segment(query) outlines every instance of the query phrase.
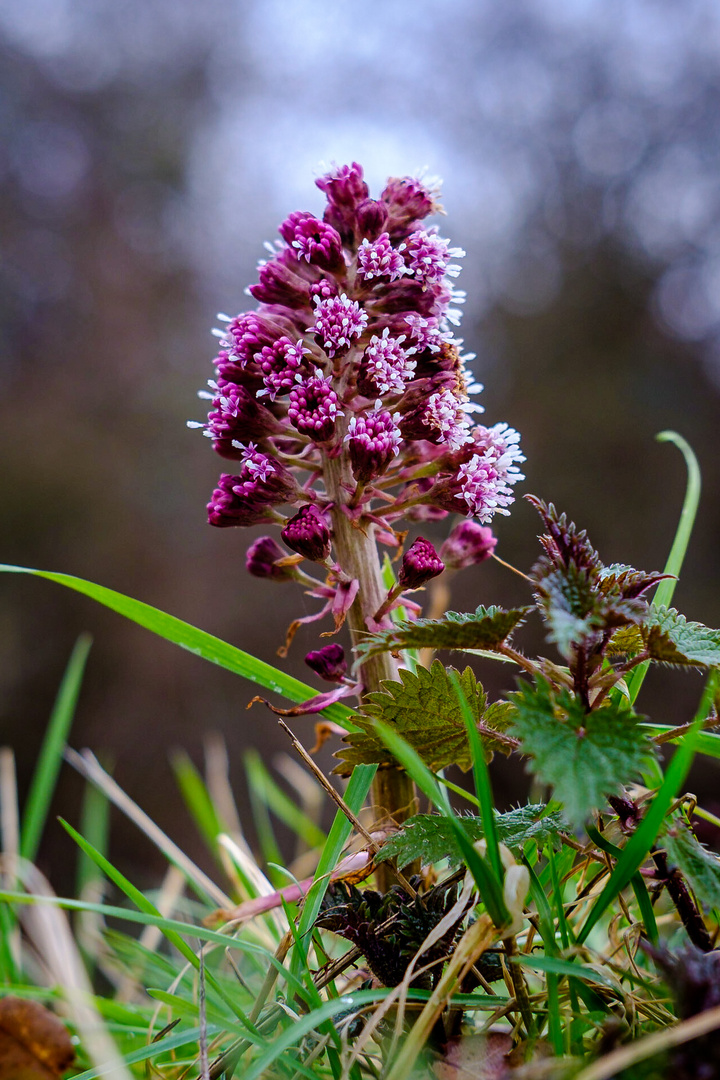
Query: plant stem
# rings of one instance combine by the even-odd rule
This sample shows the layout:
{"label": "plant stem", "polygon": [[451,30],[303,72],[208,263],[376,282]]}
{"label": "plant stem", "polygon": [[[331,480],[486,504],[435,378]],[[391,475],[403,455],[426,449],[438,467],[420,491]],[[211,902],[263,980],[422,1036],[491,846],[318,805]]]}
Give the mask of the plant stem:
{"label": "plant stem", "polygon": [[[359,582],[358,594],[348,613],[347,622],[352,636],[356,640],[367,632],[367,619],[375,614],[384,602],[386,594],[382,579],[380,561],[374,536],[375,525],[364,521],[361,528],[347,517],[342,508],[348,502],[347,495],[355,486],[348,455],[343,451],[339,456],[326,459],[324,479],[328,496],[335,503],[332,513],[335,557],[345,574]],[[397,767],[378,769],[373,785],[371,798],[377,818],[392,818],[398,825],[414,813],[416,796],[413,782],[404,770]],[[370,658],[363,663],[360,671],[365,694],[381,690],[383,681],[398,679],[398,668],[391,654],[386,652]],[[386,891],[392,883],[393,875],[390,867],[381,862],[376,869],[380,891]]]}

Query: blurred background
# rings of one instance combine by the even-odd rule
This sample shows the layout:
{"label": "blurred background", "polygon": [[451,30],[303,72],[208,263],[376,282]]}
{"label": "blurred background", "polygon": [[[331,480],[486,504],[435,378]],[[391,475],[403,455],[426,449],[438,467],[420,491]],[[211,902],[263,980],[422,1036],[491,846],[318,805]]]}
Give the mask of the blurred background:
{"label": "blurred background", "polygon": [[[375,196],[388,176],[427,171],[445,178],[442,234],[467,250],[460,285],[469,293],[461,333],[476,359],[488,424],[503,420],[522,431],[528,490],[554,502],[587,529],[604,560],[662,569],[684,494],[685,469],[678,451],[653,441],[657,431],[674,428],[692,442],[702,465],[705,495],[675,603],[689,617],[720,626],[720,496],[718,446],[720,386],[720,7],[715,0],[364,0],[363,4],[325,0],[6,0],[0,7],[0,275],[0,561],[77,574],[155,604],[274,663],[288,621],[315,608],[301,592],[252,580],[244,571],[244,552],[258,530],[213,530],[205,522],[205,506],[223,464],[185,421],[204,417],[195,393],[212,373],[214,313],[243,311],[262,246],[290,210],[322,208],[314,178],[333,162],[360,161]],[[255,746],[268,764],[286,747],[269,711],[244,711],[254,688],[46,580],[0,576],[0,698],[2,741],[15,747],[21,785],[25,790],[62,672],[78,633],[89,629],[95,638],[71,742],[112,758],[119,783],[194,856],[200,852],[167,763],[170,751],[180,745],[199,763],[206,734],[220,731],[227,742],[238,800],[247,805],[242,755]],[[654,672],[639,703],[657,722],[680,723],[691,718],[702,684],[698,675]],[[522,580],[495,564],[486,564],[455,579],[455,606],[525,602]],[[497,521],[498,555],[525,570],[536,558],[539,521],[521,500],[510,518]],[[132,827],[113,817],[114,857],[139,884],[156,881],[160,861]],[[40,860],[60,890],[67,889],[64,834],[52,824]],[[522,797],[527,779],[502,759],[494,770],[501,803]],[[66,769],[56,806],[76,822],[81,782]],[[286,669],[308,679],[301,657],[318,641],[312,627],[293,646]],[[485,663],[477,671],[492,695],[507,685],[510,675]],[[698,793],[711,802],[718,778],[716,770],[692,778]],[[297,720],[296,731],[312,740],[312,721]]]}

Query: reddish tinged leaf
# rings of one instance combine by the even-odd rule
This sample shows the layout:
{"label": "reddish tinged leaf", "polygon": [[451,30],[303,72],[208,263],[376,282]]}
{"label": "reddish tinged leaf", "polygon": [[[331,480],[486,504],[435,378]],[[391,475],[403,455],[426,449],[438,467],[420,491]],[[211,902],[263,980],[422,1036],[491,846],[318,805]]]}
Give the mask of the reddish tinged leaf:
{"label": "reddish tinged leaf", "polygon": [[513,1048],[513,1041],[510,1034],[498,1032],[491,1032],[487,1035],[469,1035],[450,1040],[446,1047],[444,1058],[433,1065],[433,1072],[437,1080],[510,1080],[512,1073],[512,1066],[509,1056]]}
{"label": "reddish tinged leaf", "polygon": [[71,1065],[76,1056],[68,1031],[59,1019],[43,1005],[34,1001],[9,996],[0,1000],[0,1080],[57,1080]]}
{"label": "reddish tinged leaf", "polygon": [[286,709],[275,706],[266,699],[259,695],[254,696],[245,708],[249,709],[257,702],[263,703],[276,715],[287,717],[294,717],[313,714],[317,713],[344,697],[357,695],[362,684],[349,685],[343,684],[329,691],[315,696],[301,703]]}

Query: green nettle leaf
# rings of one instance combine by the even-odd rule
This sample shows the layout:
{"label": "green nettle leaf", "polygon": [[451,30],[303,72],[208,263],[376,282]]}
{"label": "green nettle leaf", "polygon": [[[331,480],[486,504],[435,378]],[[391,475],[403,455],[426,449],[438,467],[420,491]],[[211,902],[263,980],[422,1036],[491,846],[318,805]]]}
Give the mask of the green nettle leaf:
{"label": "green nettle leaf", "polygon": [[543,578],[538,588],[539,598],[549,632],[548,636],[565,658],[571,655],[573,645],[578,645],[596,634],[603,625],[603,599],[588,571],[572,566],[553,571]]}
{"label": "green nettle leaf", "polygon": [[703,847],[689,828],[678,821],[667,832],[662,841],[670,864],[676,866],[687,879],[698,899],[705,908],[720,908],[720,858]]}
{"label": "green nettle leaf", "polygon": [[639,626],[632,625],[619,628],[612,636],[605,650],[605,654],[608,658],[617,656],[628,657],[633,657],[644,649],[643,635]]}
{"label": "green nettle leaf", "polygon": [[651,659],[660,662],[675,665],[706,667],[720,666],[720,630],[711,629],[698,622],[689,622],[675,608],[651,607],[648,617],[643,622],[642,631]]}
{"label": "green nettle leaf", "polygon": [[543,782],[552,785],[555,797],[563,804],[566,818],[573,826],[581,827],[592,811],[602,806],[607,796],[618,793],[623,785],[634,780],[653,757],[653,745],[642,732],[636,716],[624,701],[610,702],[598,709],[588,712],[579,700],[566,690],[554,693],[546,681],[539,678],[536,687],[525,685],[510,697],[517,708],[510,732],[521,740],[520,752],[530,757],[529,767]]}
{"label": "green nettle leaf", "polygon": [[[387,840],[376,857],[377,862],[397,857],[399,869],[418,859],[427,864],[447,858],[451,867],[461,865],[464,859],[451,823],[447,818],[439,815],[421,814],[413,817],[403,824],[402,829]],[[527,841],[532,840],[541,846],[548,842],[556,844],[564,826],[561,814],[557,811],[547,814],[545,804],[530,804],[503,814],[496,813],[495,820],[499,841],[517,851],[522,849]],[[482,839],[484,835],[482,820],[479,816],[469,815],[459,819],[471,842]]]}
{"label": "green nettle leaf", "polygon": [[424,619],[398,623],[393,629],[370,635],[357,644],[357,653],[363,660],[386,651],[396,651],[407,648],[425,648],[463,650],[469,649],[492,650],[501,645],[523,621],[531,608],[525,607],[507,610],[495,606],[487,608],[479,606],[474,613],[466,614],[447,612],[443,618],[438,620]]}
{"label": "green nettle leaf", "polygon": [[[367,695],[363,714],[353,714],[352,720],[360,730],[346,736],[344,742],[349,743],[336,754],[342,761],[334,771],[342,775],[349,775],[356,764],[394,764],[394,758],[375,731],[374,720],[378,719],[390,724],[415,750],[430,769],[437,770],[454,763],[467,771],[473,762],[460,705],[446,669],[439,660],[435,660],[430,669],[418,668],[415,674],[407,670],[400,671],[400,682],[388,681],[383,683],[384,690]],[[507,709],[498,708],[499,703],[488,708],[485,692],[469,667],[460,676],[461,685],[476,720],[501,733],[509,725],[514,707]],[[481,735],[488,761],[497,748],[508,754],[509,747],[498,740]]]}

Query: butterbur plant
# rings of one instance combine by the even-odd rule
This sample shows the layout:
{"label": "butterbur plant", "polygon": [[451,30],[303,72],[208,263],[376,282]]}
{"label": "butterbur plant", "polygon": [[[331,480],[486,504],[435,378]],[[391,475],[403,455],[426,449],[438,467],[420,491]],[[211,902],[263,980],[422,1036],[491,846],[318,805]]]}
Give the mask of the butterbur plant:
{"label": "butterbur plant", "polygon": [[[518,433],[501,422],[486,427],[457,329],[463,296],[455,287],[463,253],[425,221],[440,210],[436,186],[419,180],[391,178],[375,200],[357,163],[318,179],[327,201],[321,218],[302,210],[288,215],[248,291],[256,307],[223,320],[205,421],[193,421],[227,464],[207,507],[213,527],[264,526],[244,552],[247,571],[267,584],[300,587],[315,607],[291,623],[279,653],[285,656],[300,625],[317,622],[322,633],[304,658],[314,687],[163,611],[70,575],[5,566],[2,570],[38,574],[86,594],[152,631],[287,700],[287,708],[269,702],[312,778],[287,758],[281,766],[294,800],[254,751],[244,760],[259,848],[253,856],[233,801],[221,748],[211,744],[204,778],[184,754],[172,760],[183,798],[218,865],[210,878],[128,798],[88,751],[63,755],[90,785],[82,832],[62,823],[81,849],[80,899],[57,900],[33,867],[90,645],[81,639],[68,666],[17,837],[11,761],[0,753],[3,855],[0,915],[0,997],[12,992],[9,1015],[27,1017],[26,997],[61,998],[76,1039],[80,1080],[107,1074],[212,1080],[317,1077],[339,1080],[492,1077],[498,1080],[710,1079],[717,1076],[720,1017],[720,858],[697,839],[694,826],[720,824],[685,788],[695,753],[720,762],[720,631],[687,619],[670,605],[697,509],[700,481],[694,454],[680,435],[663,433],[684,455],[690,478],[677,534],[662,572],[605,563],[585,532],[549,502],[527,495],[539,518],[539,558],[524,572],[526,603],[510,608],[482,605],[470,612],[444,610],[449,578],[496,555],[495,515],[508,515],[523,461]],[[173,863],[157,903],[114,867],[106,852],[106,800],[126,813]],[[698,672],[706,679],[695,714],[656,724],[641,711],[637,696],[650,664]],[[500,814],[492,797],[491,762],[502,753],[531,776],[530,802]],[[148,923],[140,939],[97,924],[75,951],[62,906],[92,917]],[[335,738],[335,783],[284,720],[315,715],[317,747]],[[0,1032],[0,1080],[8,1050],[44,1068],[47,1047],[5,1025]],[[275,816],[298,838],[298,859],[286,859],[272,832]],[[481,680],[496,660],[507,677],[506,691],[491,701]],[[525,626],[535,620],[546,641],[538,657],[525,648]],[[93,998],[84,963],[118,991]],[[329,832],[320,823],[325,796],[338,808]],[[97,902],[102,878],[125,904]],[[38,1003],[32,1030],[45,1031],[49,1020]],[[179,872],[193,896],[177,895]],[[350,650],[334,635],[349,627]],[[35,903],[51,920],[33,919]]]}
{"label": "butterbur plant", "polygon": [[[409,178],[391,178],[378,198],[372,198],[359,164],[335,168],[315,182],[327,198],[322,219],[306,211],[294,211],[279,225],[279,235],[248,291],[258,307],[222,320],[214,377],[201,395],[211,401],[206,423],[196,422],[219,455],[238,463],[234,472],[222,474],[208,506],[209,523],[221,527],[275,523],[289,555],[261,561],[258,553],[275,553],[276,540],[269,536],[253,544],[247,559],[250,572],[276,582],[292,579],[293,556],[324,569],[325,577],[296,576],[323,603],[317,613],[294,621],[288,639],[301,623],[332,616],[336,632],[346,620],[354,641],[392,625],[392,613],[401,607],[412,615],[421,609],[411,594],[446,569],[433,545],[421,536],[402,552],[408,525],[459,514],[468,519],[468,532],[450,544],[454,569],[484,559],[493,549],[489,524],[496,514],[508,514],[523,460],[518,433],[503,422],[488,427],[477,420],[483,409],[474,399],[483,388],[474,382],[457,328],[465,295],[455,287],[464,253],[424,220],[441,211],[436,186]],[[413,805],[412,787],[403,771],[390,768],[380,773],[373,794],[376,809],[400,822]],[[363,694],[379,692],[384,681],[397,679],[398,667],[392,655],[385,653],[364,657],[357,672]],[[383,550],[400,560],[397,582],[388,589],[382,575]]]}

